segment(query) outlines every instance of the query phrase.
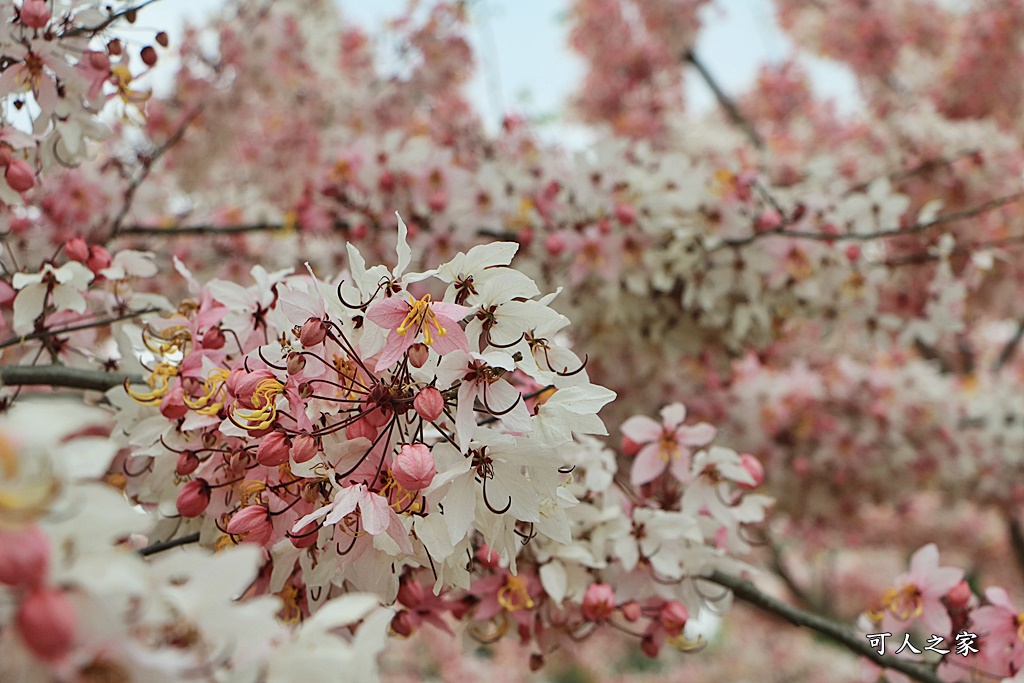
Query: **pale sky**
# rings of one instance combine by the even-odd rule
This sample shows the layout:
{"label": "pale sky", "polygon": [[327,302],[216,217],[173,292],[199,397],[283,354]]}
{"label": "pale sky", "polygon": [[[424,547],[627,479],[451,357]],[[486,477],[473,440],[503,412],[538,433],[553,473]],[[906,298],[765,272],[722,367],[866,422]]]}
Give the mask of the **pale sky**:
{"label": "pale sky", "polygon": [[[559,113],[565,100],[574,90],[584,71],[581,62],[567,47],[566,0],[477,0],[472,6],[473,25],[472,36],[479,67],[469,93],[489,125],[496,126],[504,109],[536,116]],[[792,51],[792,44],[776,26],[771,0],[716,0],[706,9],[705,27],[695,50],[728,93],[739,93],[752,83],[759,63],[783,61]],[[163,27],[175,39],[184,20],[201,23],[204,17],[221,5],[223,0],[162,0],[140,11],[139,27]],[[803,57],[802,61],[809,67],[814,86],[820,94],[837,98],[841,112],[855,110],[859,103],[854,81],[848,69],[822,59]],[[373,31],[388,18],[399,15],[406,0],[335,0],[345,17]],[[688,79],[687,100],[695,111],[704,111],[715,106],[712,94],[697,76]]]}

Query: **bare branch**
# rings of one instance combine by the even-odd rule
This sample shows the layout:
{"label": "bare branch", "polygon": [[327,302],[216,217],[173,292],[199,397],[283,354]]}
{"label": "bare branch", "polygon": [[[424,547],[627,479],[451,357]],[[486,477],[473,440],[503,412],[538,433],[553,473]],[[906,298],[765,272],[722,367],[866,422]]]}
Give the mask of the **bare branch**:
{"label": "bare branch", "polygon": [[[1024,336],[1024,318],[1022,318],[1017,327],[1014,334],[1003,347],[999,355],[991,368],[992,372],[998,372],[1008,363],[1012,360],[1016,353]],[[1024,553],[1020,556],[1024,559]]]}
{"label": "bare branch", "polygon": [[10,338],[0,343],[0,349],[21,344],[27,341],[46,338],[51,336],[100,327],[124,320],[134,318],[145,314],[159,312],[157,308],[149,308],[136,311],[132,311],[116,316],[82,323],[62,328],[41,330],[22,336]]}
{"label": "bare branch", "polygon": [[1007,514],[1007,529],[1011,547],[1020,570],[1024,573],[1024,530],[1018,518],[1012,512]]}
{"label": "bare branch", "polygon": [[146,557],[174,548],[198,542],[200,537],[199,531],[182,537],[152,544],[139,550],[138,553],[144,557]]}
{"label": "bare branch", "polygon": [[851,628],[847,625],[795,607],[761,592],[751,581],[729,575],[716,570],[708,580],[730,589],[740,599],[764,611],[783,618],[795,626],[808,628],[826,637],[857,655],[867,658],[882,667],[895,670],[923,683],[940,683],[940,679],[929,666],[892,656],[884,657],[871,647],[865,638],[857,636]]}
{"label": "bare branch", "polygon": [[110,14],[107,19],[95,26],[91,27],[78,27],[67,32],[62,36],[75,36],[89,34],[93,34],[102,31],[119,19],[131,13],[137,12],[158,0],[146,0],[140,4],[125,8],[117,12]]}
{"label": "bare branch", "polygon": [[102,391],[123,385],[126,379],[133,384],[144,384],[144,379],[140,376],[117,372],[110,372],[57,365],[25,366],[0,366],[0,384],[8,386],[47,386]]}
{"label": "bare branch", "polygon": [[119,236],[139,235],[156,236],[167,236],[214,235],[222,234],[227,235],[260,232],[274,232],[286,230],[286,226],[282,223],[255,223],[247,224],[223,226],[205,225],[159,227],[153,226],[134,225],[123,227],[118,232]]}
{"label": "bare branch", "polygon": [[755,147],[762,150],[765,146],[765,142],[747,118],[743,116],[735,102],[724,92],[716,80],[703,63],[692,50],[688,50],[683,56],[684,60],[694,66],[704,81],[712,91],[719,104],[733,123],[743,131]]}

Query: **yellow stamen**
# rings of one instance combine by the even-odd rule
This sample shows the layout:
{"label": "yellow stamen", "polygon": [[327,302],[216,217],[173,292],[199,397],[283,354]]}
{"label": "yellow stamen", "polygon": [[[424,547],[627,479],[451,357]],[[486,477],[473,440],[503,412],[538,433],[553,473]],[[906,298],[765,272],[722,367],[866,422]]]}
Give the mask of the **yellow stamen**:
{"label": "yellow stamen", "polygon": [[1024,642],[1024,612],[1018,614],[1015,618],[1015,623],[1017,626],[1017,631],[1016,631],[1018,639],[1022,642]]}
{"label": "yellow stamen", "polygon": [[898,590],[891,588],[887,590],[882,599],[882,611],[887,610],[899,619],[905,621],[915,619],[923,613],[923,601],[920,591],[915,584],[906,584],[902,589]]}
{"label": "yellow stamen", "polygon": [[223,400],[211,403],[215,396],[222,393],[230,373],[227,369],[218,368],[210,372],[203,385],[204,394],[197,398],[193,399],[188,396],[183,397],[184,403],[190,408],[204,415],[216,415],[223,405]]}
{"label": "yellow stamen", "polygon": [[246,422],[257,422],[257,425],[238,425],[250,431],[259,431],[265,429],[275,422],[277,415],[276,396],[284,394],[284,385],[279,381],[273,378],[268,378],[259,382],[252,395],[250,402],[253,406],[253,410],[234,408],[234,415]]}
{"label": "yellow stamen", "polygon": [[143,405],[158,405],[170,387],[169,379],[178,376],[178,368],[168,363],[159,363],[145,383],[153,390],[148,392],[136,392],[130,386],[126,387],[127,392],[132,399]]}
{"label": "yellow stamen", "polygon": [[431,307],[432,303],[430,294],[426,294],[419,301],[410,299],[410,309],[402,323],[395,331],[402,337],[411,329],[415,330],[423,329],[425,345],[431,346],[434,340],[434,332],[439,337],[445,336],[448,331],[441,325]]}
{"label": "yellow stamen", "polygon": [[659,442],[658,454],[663,461],[668,462],[676,458],[680,455],[680,450],[674,434],[663,434]]}
{"label": "yellow stamen", "polygon": [[527,590],[525,582],[519,577],[510,575],[506,580],[505,585],[497,592],[497,601],[507,612],[514,612],[523,608],[532,609],[535,605]]}

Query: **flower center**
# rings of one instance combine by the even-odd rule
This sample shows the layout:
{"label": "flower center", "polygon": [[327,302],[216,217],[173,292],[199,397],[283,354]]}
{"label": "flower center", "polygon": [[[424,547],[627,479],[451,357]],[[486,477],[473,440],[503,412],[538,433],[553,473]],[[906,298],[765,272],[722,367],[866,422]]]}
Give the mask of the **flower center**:
{"label": "flower center", "polygon": [[402,323],[396,330],[399,335],[403,336],[411,329],[415,330],[422,329],[424,334],[424,341],[428,346],[432,344],[435,331],[438,338],[447,335],[446,329],[441,325],[431,307],[432,303],[430,294],[426,294],[419,300],[410,300],[410,309]]}
{"label": "flower center", "polygon": [[889,589],[883,598],[883,606],[896,617],[904,621],[914,619],[921,615],[923,611],[923,602],[919,588],[913,584],[907,584],[898,591],[894,589]]}
{"label": "flower center", "polygon": [[659,446],[658,450],[659,456],[663,461],[668,462],[680,456],[679,444],[674,433],[668,432],[664,432],[659,441]]}
{"label": "flower center", "polygon": [[268,378],[259,382],[253,392],[250,402],[254,410],[243,410],[236,407],[234,412],[236,416],[248,422],[257,422],[258,424],[249,426],[239,425],[245,429],[252,431],[259,431],[267,428],[276,420],[277,412],[275,397],[284,393],[284,385],[276,379]]}
{"label": "flower center", "polygon": [[497,593],[497,600],[502,607],[509,612],[513,612],[524,608],[528,609],[532,609],[535,604],[528,592],[524,581],[518,577],[509,575],[504,585]]}

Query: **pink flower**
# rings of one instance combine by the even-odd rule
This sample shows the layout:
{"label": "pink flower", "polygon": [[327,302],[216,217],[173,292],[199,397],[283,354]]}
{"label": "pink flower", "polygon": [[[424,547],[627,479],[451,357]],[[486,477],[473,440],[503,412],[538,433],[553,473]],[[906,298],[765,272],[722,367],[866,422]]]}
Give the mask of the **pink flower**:
{"label": "pink flower", "polygon": [[375,370],[380,372],[399,360],[408,349],[422,337],[424,343],[442,355],[458,349],[468,351],[468,341],[459,321],[469,313],[469,307],[443,302],[434,302],[428,294],[418,300],[404,301],[397,297],[391,297],[379,302],[369,309],[366,318],[390,332]]}
{"label": "pink flower", "polygon": [[973,630],[982,636],[984,645],[979,648],[994,673],[1001,669],[1000,676],[1012,676],[1024,667],[1024,611],[1020,611],[1012,604],[1006,591],[998,587],[991,587],[985,591],[985,596],[990,604],[974,611],[971,616]]}
{"label": "pink flower", "polygon": [[35,587],[45,580],[50,558],[50,543],[38,526],[34,524],[21,530],[0,531],[0,583],[12,586]]}
{"label": "pink flower", "polygon": [[23,24],[31,28],[40,29],[45,27],[51,18],[51,13],[48,4],[43,0],[26,0],[22,6],[20,14],[21,20]]}
{"label": "pink flower", "polygon": [[886,629],[903,628],[919,618],[924,627],[939,635],[949,635],[952,629],[952,621],[942,599],[947,593],[958,585],[963,577],[963,571],[955,568],[943,568],[938,566],[939,554],[935,544],[928,544],[917,551],[911,558],[910,571],[895,578],[894,584],[901,588],[890,588],[883,596],[880,608],[868,613],[873,620],[882,622]]}
{"label": "pink flower", "polygon": [[73,606],[63,593],[52,589],[40,589],[28,596],[19,606],[15,619],[18,631],[28,647],[39,658],[49,661],[62,659],[71,649],[74,641],[77,624],[77,617]]}
{"label": "pink flower", "polygon": [[607,583],[596,583],[590,585],[584,595],[582,608],[585,617],[592,621],[605,621],[616,608],[616,600],[614,592]]}
{"label": "pink flower", "polygon": [[392,474],[399,485],[408,491],[419,491],[429,486],[436,473],[435,463],[428,447],[423,444],[403,445],[392,467]]}
{"label": "pink flower", "polygon": [[699,447],[707,444],[715,437],[716,429],[706,422],[687,427],[682,424],[686,416],[686,409],[680,402],[662,408],[662,424],[646,416],[634,416],[624,422],[620,430],[627,438],[638,444],[643,444],[636,456],[630,477],[634,486],[639,486],[655,479],[668,468],[678,480],[685,483],[690,479],[690,447]]}

